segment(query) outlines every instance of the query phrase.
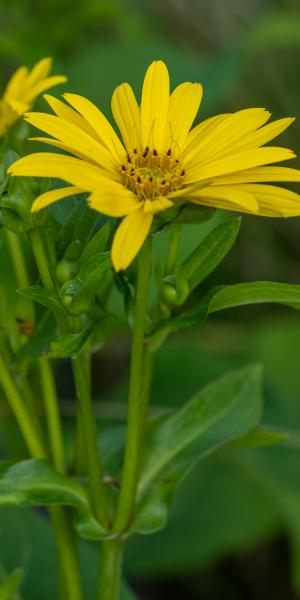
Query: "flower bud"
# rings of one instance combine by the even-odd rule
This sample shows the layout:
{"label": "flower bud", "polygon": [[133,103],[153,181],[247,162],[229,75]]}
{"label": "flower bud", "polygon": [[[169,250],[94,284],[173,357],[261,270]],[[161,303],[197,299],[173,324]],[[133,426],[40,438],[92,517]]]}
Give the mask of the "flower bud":
{"label": "flower bud", "polygon": [[90,310],[93,303],[93,295],[89,289],[80,280],[75,278],[70,281],[68,281],[64,284],[59,293],[61,301],[63,305],[71,314],[77,316],[86,313]]}
{"label": "flower bud", "polygon": [[57,280],[61,285],[74,278],[78,270],[78,261],[81,255],[82,251],[82,243],[78,240],[73,240],[67,249],[62,259],[57,263],[56,268],[56,276]]}

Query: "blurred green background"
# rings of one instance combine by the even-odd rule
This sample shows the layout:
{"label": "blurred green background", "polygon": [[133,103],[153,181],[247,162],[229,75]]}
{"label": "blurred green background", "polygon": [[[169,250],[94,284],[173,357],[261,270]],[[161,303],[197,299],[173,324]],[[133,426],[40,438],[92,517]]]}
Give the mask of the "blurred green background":
{"label": "blurred green background", "polygon": [[[300,317],[289,309],[267,306],[239,309],[212,319],[199,332],[174,336],[159,353],[154,382],[153,405],[159,407],[179,405],[203,384],[233,368],[252,362],[262,362],[265,366],[265,422],[291,431],[290,441],[278,447],[252,451],[220,452],[202,462],[184,483],[174,505],[167,530],[149,537],[136,537],[129,543],[125,566],[131,587],[142,599],[253,600],[292,600],[299,597],[300,583],[300,377],[299,373]],[[86,95],[110,115],[110,97],[115,85],[128,80],[139,94],[145,68],[155,58],[167,61],[174,86],[185,79],[204,83],[204,97],[198,118],[254,106],[266,107],[278,118],[291,115],[298,117],[298,122],[280,139],[296,151],[300,148],[300,0],[123,0],[1,0],[0,5],[0,79],[2,87],[19,63],[32,65],[41,57],[51,55],[55,60],[55,72],[68,74],[69,82],[64,89]],[[245,216],[237,244],[208,282],[220,284],[264,279],[300,283],[300,220],[267,219]],[[0,564],[9,572],[19,565],[26,567],[25,584],[26,598],[47,600],[54,597],[54,548],[47,522],[39,512],[0,509]],[[117,417],[116,426],[121,428],[123,411],[120,407],[125,395],[128,358],[128,340],[125,336],[113,342],[94,358],[95,399],[106,418]],[[82,554],[88,598],[93,590],[97,559],[92,547],[84,546]],[[196,245],[208,226],[185,227],[181,251],[183,256]],[[64,363],[56,367],[63,407],[72,399],[73,391],[65,376],[68,365]],[[157,241],[157,252],[163,248],[165,239]],[[37,104],[44,110],[47,106],[41,98]]]}

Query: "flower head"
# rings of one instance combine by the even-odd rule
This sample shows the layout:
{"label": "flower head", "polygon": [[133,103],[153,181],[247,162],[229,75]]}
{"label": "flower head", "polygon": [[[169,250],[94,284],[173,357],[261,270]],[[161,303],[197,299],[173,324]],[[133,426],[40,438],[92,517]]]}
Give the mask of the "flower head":
{"label": "flower head", "polygon": [[49,77],[49,73],[52,65],[52,58],[44,58],[36,64],[30,72],[26,66],[20,66],[12,76],[7,85],[0,101],[0,137],[4,135],[8,128],[12,126],[24,112],[30,109],[37,97],[46,90],[58,84],[63,83],[68,79],[64,76],[59,75]]}
{"label": "flower head", "polygon": [[191,130],[202,99],[202,85],[195,83],[182,83],[170,94],[169,73],[163,61],[154,61],[145,73],[140,106],[127,82],[117,87],[112,96],[112,112],[122,137],[123,144],[112,127],[99,109],[86,98],[73,94],[63,95],[68,104],[49,96],[44,96],[56,115],[29,113],[24,116],[27,121],[52,137],[34,138],[66,151],[74,156],[54,153],[36,153],[20,159],[10,167],[9,172],[15,175],[59,178],[72,185],[44,193],[35,200],[32,210],[39,210],[60,199],[78,193],[89,192],[88,202],[93,209],[113,217],[124,217],[116,232],[112,247],[112,259],[116,271],[126,268],[136,255],[149,233],[155,214],[175,205],[180,199],[201,205],[268,216],[300,216],[300,197],[295,192],[272,185],[267,182],[300,181],[300,170],[269,165],[294,158],[294,152],[281,147],[263,146],[287,128],[294,119],[286,118],[267,124],[271,114],[262,108],[253,108],[216,116],[205,120]]}

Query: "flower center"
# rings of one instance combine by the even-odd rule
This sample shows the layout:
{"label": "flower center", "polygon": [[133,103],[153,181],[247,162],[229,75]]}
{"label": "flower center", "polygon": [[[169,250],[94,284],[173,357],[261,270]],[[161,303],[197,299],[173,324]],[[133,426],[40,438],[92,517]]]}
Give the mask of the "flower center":
{"label": "flower center", "polygon": [[122,181],[125,186],[139,196],[140,200],[150,199],[154,199],[160,196],[165,196],[169,193],[182,187],[185,173],[179,160],[174,158],[170,149],[164,154],[160,154],[154,149],[151,153],[147,146],[143,154],[138,154],[136,148],[132,154],[127,154],[126,162],[122,166]]}

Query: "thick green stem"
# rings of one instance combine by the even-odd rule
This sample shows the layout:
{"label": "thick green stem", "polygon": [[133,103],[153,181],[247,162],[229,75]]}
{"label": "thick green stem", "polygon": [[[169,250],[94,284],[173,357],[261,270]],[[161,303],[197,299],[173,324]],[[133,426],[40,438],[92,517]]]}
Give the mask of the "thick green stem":
{"label": "thick green stem", "polygon": [[19,237],[18,235],[8,230],[7,229],[6,234],[10,252],[14,266],[18,283],[22,287],[29,287],[30,283],[22,249]]}
{"label": "thick green stem", "polygon": [[[61,600],[82,600],[82,596],[79,566],[79,560],[73,532],[66,511],[60,507],[51,507],[49,512],[54,530],[58,549],[61,585]],[[61,425],[59,417],[58,404],[52,373],[48,363],[45,361],[39,363],[42,377],[42,385],[44,393],[45,404],[52,449],[56,467],[63,470],[64,466],[63,441],[62,436]],[[47,289],[54,290],[55,286],[50,272],[48,260],[39,229],[32,229],[29,234],[35,259],[42,282]]]}
{"label": "thick green stem", "polygon": [[129,400],[127,434],[125,454],[120,495],[114,527],[115,531],[122,532],[129,526],[134,511],[136,491],[139,473],[139,469],[143,446],[143,433],[146,409],[141,401],[144,364],[144,343],[145,323],[147,310],[148,292],[151,263],[151,237],[145,243],[140,253],[139,260],[139,267],[136,296],[135,319],[132,342],[131,361],[129,387]]}
{"label": "thick green stem", "polygon": [[54,283],[49,269],[48,259],[46,255],[44,245],[41,236],[40,229],[36,228],[29,231],[29,237],[31,241],[33,251],[35,259],[42,282],[45,288],[51,290],[55,289]]}
{"label": "thick green stem", "polygon": [[15,384],[9,371],[6,366],[1,354],[0,357],[0,378],[1,384],[9,403],[18,423],[31,455],[37,458],[45,458],[45,450],[38,431],[32,418],[27,410],[26,405],[18,389]]}
{"label": "thick green stem", "polygon": [[[63,509],[59,507],[53,507],[49,510],[55,532],[59,555],[63,584],[63,591],[61,595],[61,600],[82,600],[77,558],[67,519]],[[38,459],[43,459],[47,457],[41,440],[34,423],[27,411],[20,393],[7,369],[1,355],[0,357],[0,378],[3,389],[20,428],[30,453],[33,458]]]}
{"label": "thick green stem", "polygon": [[96,516],[103,525],[107,525],[108,520],[105,488],[102,480],[101,465],[99,457],[99,449],[97,443],[97,431],[90,390],[90,378],[86,366],[86,362],[83,355],[80,353],[72,359],[72,364],[75,383],[77,396],[79,404],[82,423],[82,431],[84,439],[85,458],[89,479],[89,486],[91,503]]}
{"label": "thick green stem", "polygon": [[60,507],[50,507],[49,512],[56,539],[58,550],[60,571],[61,589],[61,600],[83,600],[81,588],[79,569],[79,559],[76,548],[76,542],[74,538],[74,533],[65,510]]}
{"label": "thick green stem", "polygon": [[120,593],[121,571],[122,566],[123,544],[122,539],[118,538],[116,539],[102,542],[101,552],[100,575],[97,600],[119,600]]}
{"label": "thick green stem", "polygon": [[52,372],[51,367],[47,359],[43,358],[39,358],[39,365],[44,402],[51,450],[55,467],[60,471],[63,472],[65,467],[63,438],[57,394]]}

